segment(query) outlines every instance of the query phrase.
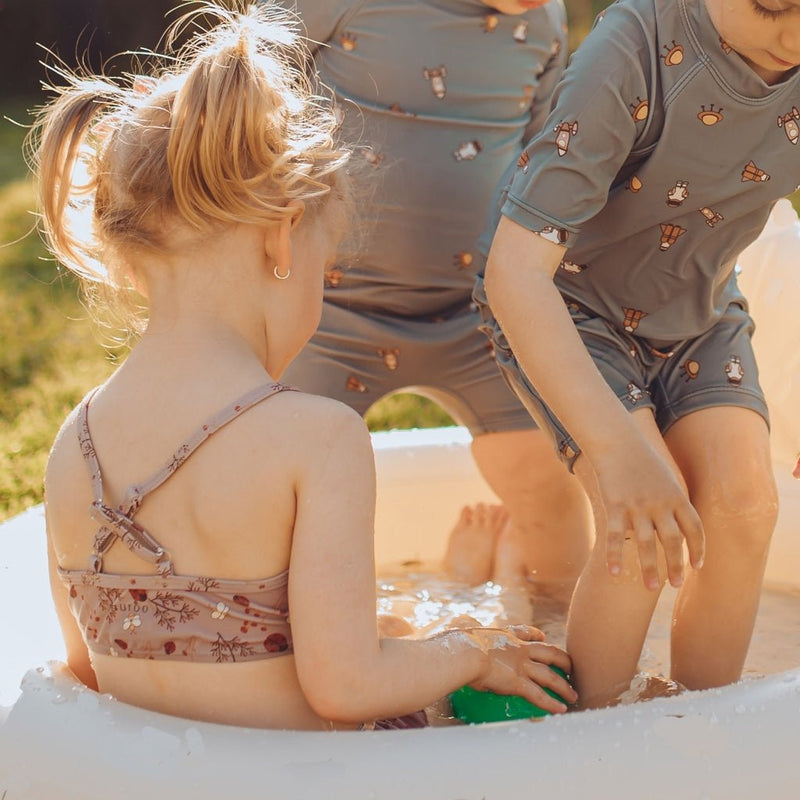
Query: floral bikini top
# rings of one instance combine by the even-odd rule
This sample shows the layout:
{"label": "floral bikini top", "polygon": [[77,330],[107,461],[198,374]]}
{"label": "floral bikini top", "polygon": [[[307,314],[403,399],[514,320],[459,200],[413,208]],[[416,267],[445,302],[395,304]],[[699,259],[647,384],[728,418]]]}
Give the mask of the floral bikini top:
{"label": "floral bikini top", "polygon": [[[265,659],[293,652],[288,613],[288,570],[261,580],[241,580],[175,575],[169,553],[134,519],[144,498],[172,476],[207,438],[257,403],[291,388],[274,382],[252,390],[207,421],[186,444],[181,446],[162,469],[148,480],[127,489],[122,503],[114,509],[104,503],[101,470],[88,428],[88,407],[96,389],[85,398],[79,407],[78,432],[80,446],[90,474],[94,497],[89,513],[99,524],[87,570],[57,570],[68,589],[70,606],[90,651],[111,656],[199,662],[235,662]],[[119,538],[137,556],[157,566],[158,575],[115,574],[103,572],[103,557]]]}

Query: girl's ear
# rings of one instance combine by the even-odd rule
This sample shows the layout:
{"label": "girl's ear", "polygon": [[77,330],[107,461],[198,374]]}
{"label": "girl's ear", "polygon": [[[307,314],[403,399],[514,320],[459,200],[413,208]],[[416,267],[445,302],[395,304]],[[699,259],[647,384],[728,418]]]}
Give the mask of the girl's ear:
{"label": "girl's ear", "polygon": [[292,209],[292,215],[290,216],[291,228],[293,229],[304,215],[306,207],[305,201],[298,199],[290,201],[285,208]]}
{"label": "girl's ear", "polygon": [[287,214],[278,224],[269,226],[266,232],[264,244],[267,257],[270,265],[278,268],[278,272],[286,274],[291,271],[293,258],[291,237],[294,229],[305,212],[305,203],[301,200],[291,200],[286,207],[293,213]]}

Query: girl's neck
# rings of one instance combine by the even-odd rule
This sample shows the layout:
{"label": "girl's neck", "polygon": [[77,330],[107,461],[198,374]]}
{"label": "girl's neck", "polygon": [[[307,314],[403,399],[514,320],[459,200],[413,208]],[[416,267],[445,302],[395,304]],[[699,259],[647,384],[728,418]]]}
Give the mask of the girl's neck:
{"label": "girl's neck", "polygon": [[196,391],[201,385],[229,386],[234,391],[243,391],[253,386],[274,379],[267,367],[265,335],[261,336],[260,346],[233,327],[208,321],[194,321],[182,320],[172,326],[165,325],[148,328],[130,354],[122,368],[136,384],[144,382],[150,385],[168,385],[178,391]]}

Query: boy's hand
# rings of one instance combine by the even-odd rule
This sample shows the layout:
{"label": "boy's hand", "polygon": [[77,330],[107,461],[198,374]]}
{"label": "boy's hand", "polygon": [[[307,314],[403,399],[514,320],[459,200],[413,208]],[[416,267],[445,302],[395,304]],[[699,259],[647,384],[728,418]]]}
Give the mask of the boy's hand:
{"label": "boy's hand", "polygon": [[683,544],[685,540],[692,566],[699,569],[703,564],[705,540],[701,521],[669,465],[646,445],[628,442],[624,455],[618,452],[593,462],[604,511],[607,542],[607,561],[609,572],[614,576],[621,575],[623,543],[627,539],[636,539],[643,580],[648,589],[656,590],[660,587],[656,538],[661,544],[665,557],[669,581],[675,588],[682,584],[684,575]]}

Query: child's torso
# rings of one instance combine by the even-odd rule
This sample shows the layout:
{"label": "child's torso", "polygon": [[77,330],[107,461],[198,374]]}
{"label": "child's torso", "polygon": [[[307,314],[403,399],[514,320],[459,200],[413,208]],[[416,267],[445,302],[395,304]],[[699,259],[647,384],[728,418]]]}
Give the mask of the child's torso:
{"label": "child's torso", "polygon": [[[105,495],[101,466],[89,428],[89,407],[93,393],[85,398],[78,411],[77,432],[80,449],[87,467],[94,499],[87,511],[98,527],[86,568],[58,569],[59,576],[69,590],[69,603],[88,648],[96,654],[139,659],[222,663],[265,659],[292,652],[291,630],[288,621],[288,568],[271,577],[247,580],[175,574],[171,553],[135,518],[142,504],[175,474],[212,435],[254,406],[287,389],[279,384],[269,384],[254,389],[210,418],[165,463],[164,467],[147,479],[129,487],[120,502],[112,507]],[[141,572],[112,573],[104,570],[104,558],[114,548],[125,545],[141,566]]]}
{"label": "child's torso", "polygon": [[500,15],[477,0],[447,0],[443,2],[368,0],[340,19],[326,47],[319,48],[316,59],[323,80],[335,89],[346,137],[365,146],[367,202],[363,207],[366,235],[357,260],[329,287],[328,300],[377,306],[399,313],[432,313],[469,297],[475,270],[475,242],[482,228],[490,199],[507,166],[518,158],[538,95],[541,75],[565,45],[560,6],[555,2],[521,16]]}
{"label": "child's torso", "polygon": [[[641,94],[618,99],[626,105],[638,129],[634,149],[613,181],[608,196],[585,202],[601,204],[596,216],[578,225],[579,235],[556,273],[556,281],[564,294],[630,331],[658,341],[674,341],[698,334],[712,325],[731,301],[741,299],[732,274],[737,254],[758,235],[775,200],[794,191],[800,183],[800,110],[800,80],[796,75],[780,85],[767,87],[717,34],[701,0],[636,0],[622,4],[598,23],[596,36],[624,9],[642,18],[638,58],[644,78]],[[557,131],[548,132],[536,145],[554,152],[560,145],[566,163],[571,149],[580,150],[581,140],[598,134],[579,109],[566,104],[561,143],[556,142]],[[527,199],[539,209],[550,212],[543,188]],[[555,218],[570,205],[569,197],[559,197]],[[645,14],[651,6],[656,10],[654,20]],[[528,184],[535,188],[538,175]]]}

